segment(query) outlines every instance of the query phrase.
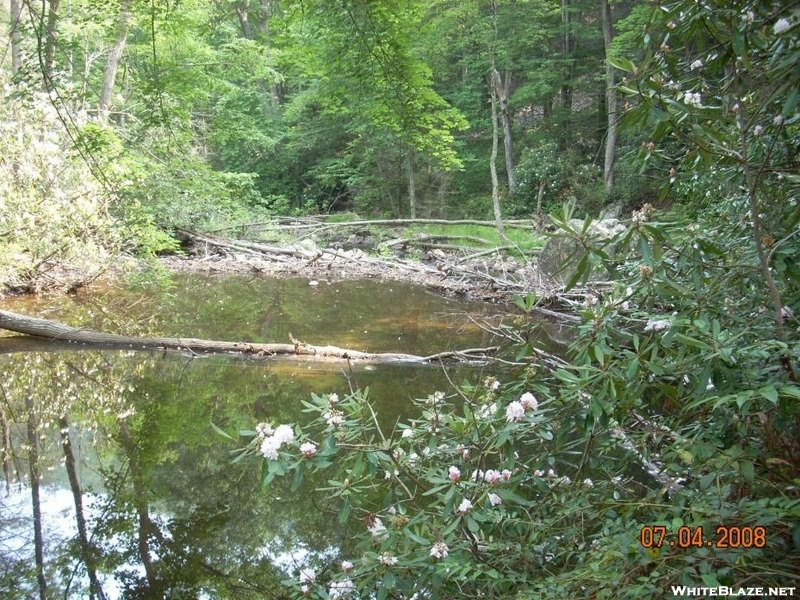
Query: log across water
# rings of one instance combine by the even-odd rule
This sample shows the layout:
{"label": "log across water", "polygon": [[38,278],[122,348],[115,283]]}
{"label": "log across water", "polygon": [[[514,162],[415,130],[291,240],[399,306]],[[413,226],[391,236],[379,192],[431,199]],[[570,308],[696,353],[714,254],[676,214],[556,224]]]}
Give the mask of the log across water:
{"label": "log across water", "polygon": [[[477,348],[443,352],[426,356],[398,353],[371,353],[330,346],[316,346],[292,339],[292,343],[259,343],[220,341],[189,338],[151,337],[126,336],[73,327],[56,321],[37,318],[6,311],[0,310],[0,328],[56,343],[66,343],[102,348],[121,348],[137,350],[166,350],[199,353],[232,353],[264,358],[284,356],[300,359],[335,360],[357,362],[390,362],[413,363],[465,362],[486,361],[487,355],[497,351],[498,347]],[[0,346],[5,339],[0,337]],[[4,338],[8,341],[15,338]]]}

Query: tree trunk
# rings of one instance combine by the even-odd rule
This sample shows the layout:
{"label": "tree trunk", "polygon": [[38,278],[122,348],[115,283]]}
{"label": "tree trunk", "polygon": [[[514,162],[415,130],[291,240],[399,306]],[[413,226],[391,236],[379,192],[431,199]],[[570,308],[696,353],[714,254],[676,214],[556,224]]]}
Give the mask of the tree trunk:
{"label": "tree trunk", "polygon": [[38,586],[38,593],[40,600],[47,600],[47,584],[44,572],[44,552],[40,490],[40,477],[38,447],[38,421],[33,397],[28,395],[25,400],[27,415],[27,430],[29,473],[30,477],[34,540],[34,563]]}
{"label": "tree trunk", "polygon": [[[269,17],[271,10],[271,0],[262,0],[257,22],[258,32],[258,37],[250,23],[250,14],[247,0],[241,0],[235,7],[242,33],[246,39],[265,44],[269,33]],[[256,85],[261,99],[262,111],[265,117],[279,108],[279,96],[277,84],[273,82],[268,88],[266,81],[262,78],[257,78]]]}
{"label": "tree trunk", "polygon": [[439,353],[427,356],[421,356],[398,353],[370,353],[329,346],[315,346],[292,339],[292,344],[278,343],[271,344],[204,340],[192,338],[159,338],[124,336],[104,333],[81,328],[75,328],[58,322],[35,318],[0,310],[0,328],[36,337],[76,344],[108,348],[127,348],[137,350],[176,350],[200,353],[204,352],[233,353],[262,357],[289,356],[298,358],[332,360],[343,360],[353,362],[389,362],[438,363],[443,360],[451,359],[459,361],[485,358],[486,353],[496,351],[496,347],[472,349]]}
{"label": "tree trunk", "polygon": [[495,65],[495,50],[498,36],[496,12],[497,8],[496,1],[491,1],[493,37],[490,52],[490,63],[489,82],[491,103],[492,147],[490,161],[490,174],[492,186],[492,204],[498,233],[502,240],[506,240],[500,202],[498,177],[496,164],[498,151],[497,97],[498,90],[502,88],[500,77]]}
{"label": "tree trunk", "polygon": [[569,148],[571,145],[571,115],[572,105],[574,66],[572,56],[572,33],[570,0],[562,0],[562,24],[564,29],[563,34],[563,58],[565,62],[565,69],[561,88],[563,117],[561,143],[563,148]]}
{"label": "tree trunk", "polygon": [[109,113],[111,109],[116,76],[129,31],[132,16],[131,7],[131,0],[123,0],[115,30],[115,41],[109,52],[104,73],[98,105],[98,120],[104,124],[108,122]]}
{"label": "tree trunk", "polygon": [[146,499],[149,493],[141,466],[138,461],[138,455],[135,442],[126,422],[123,419],[120,423],[120,438],[129,465],[134,491],[134,503],[138,518],[138,549],[139,557],[144,568],[149,592],[155,598],[162,597],[160,593],[162,585],[158,578],[155,566],[152,559],[150,544],[150,534],[157,535],[161,532],[149,516],[149,504]]}
{"label": "tree trunk", "polygon": [[51,87],[53,70],[54,66],[58,27],[58,13],[60,0],[48,0],[49,8],[47,14],[47,25],[45,33],[45,46],[43,54],[43,65],[45,84],[48,89]]}
{"label": "tree trunk", "polygon": [[94,550],[90,544],[82,502],[82,493],[76,467],[76,463],[70,440],[68,420],[65,415],[59,418],[59,426],[66,467],[76,513],[76,521],[80,546],[81,557],[86,567],[90,583],[90,600],[97,598],[103,600],[105,597],[100,582],[97,576],[96,565]]}
{"label": "tree trunk", "polygon": [[600,0],[606,63],[606,92],[607,129],[605,143],[604,174],[605,188],[607,192],[611,192],[614,185],[614,174],[615,154],[617,139],[617,98],[614,68],[610,61],[613,36],[613,26],[610,8],[608,0]]}
{"label": "tree trunk", "polygon": [[408,189],[410,212],[410,219],[416,219],[417,210],[415,173],[414,168],[414,153],[413,149],[408,149],[406,160],[407,171]]}
{"label": "tree trunk", "polygon": [[[495,85],[490,85],[491,105],[492,137],[492,147],[490,161],[490,172],[492,187],[492,204],[498,232],[501,238],[505,238],[504,226],[502,216],[499,193],[499,185],[496,165],[498,150],[498,136],[497,113]],[[492,72],[496,73],[494,67]]]}
{"label": "tree trunk", "polygon": [[17,74],[21,66],[21,39],[19,26],[21,15],[21,9],[19,0],[10,0],[11,42],[11,54],[12,58],[11,73],[12,77]]}
{"label": "tree trunk", "polygon": [[13,450],[10,425],[5,413],[4,403],[0,403],[0,427],[2,430],[2,448],[0,448],[0,452],[2,452],[3,462],[3,469],[6,482],[6,492],[10,495],[11,483],[15,481],[13,459]]}
{"label": "tree trunk", "polygon": [[493,75],[493,80],[497,97],[499,100],[504,136],[504,146],[505,160],[508,182],[509,194],[513,193],[516,187],[514,162],[513,153],[513,144],[510,113],[508,105],[508,98],[510,94],[511,83],[511,76],[510,72],[506,72],[505,82],[503,81],[498,71],[494,68]]}
{"label": "tree trunk", "polygon": [[544,194],[546,188],[547,180],[543,178],[540,182],[537,197],[537,203],[535,216],[536,222],[536,227],[537,231],[541,231],[543,222],[541,210]]}

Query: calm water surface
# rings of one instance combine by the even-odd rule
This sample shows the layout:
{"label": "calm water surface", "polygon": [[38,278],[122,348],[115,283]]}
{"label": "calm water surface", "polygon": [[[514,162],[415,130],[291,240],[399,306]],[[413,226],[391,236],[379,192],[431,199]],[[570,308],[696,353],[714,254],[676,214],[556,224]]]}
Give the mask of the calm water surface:
{"label": "calm water surface", "polygon": [[[369,388],[381,421],[388,430],[403,417],[411,399],[449,388],[449,382],[476,381],[495,372],[492,367],[449,367],[394,365],[355,366],[350,371],[344,363],[201,356],[158,352],[64,351],[0,354],[2,417],[6,438],[4,457],[5,487],[0,506],[0,596],[25,599],[35,593],[29,449],[33,448],[43,485],[38,503],[43,512],[45,576],[51,595],[69,598],[89,597],[89,570],[94,570],[105,597],[281,598],[279,582],[308,552],[325,553],[347,544],[347,537],[314,493],[294,494],[280,481],[265,492],[259,487],[259,464],[231,463],[232,444],[213,433],[211,422],[232,431],[262,421],[303,423],[302,402],[313,392],[346,394],[352,387]],[[479,323],[509,322],[515,317],[509,308],[449,301],[415,286],[367,281],[310,284],[306,279],[281,280],[179,275],[170,289],[131,293],[102,288],[70,298],[5,299],[1,308],[122,334],[184,336],[231,341],[288,342],[291,336],[309,343],[369,351],[426,354],[498,343]],[[76,496],[87,520],[84,540],[77,534]],[[74,466],[77,479],[70,485],[67,466]]]}

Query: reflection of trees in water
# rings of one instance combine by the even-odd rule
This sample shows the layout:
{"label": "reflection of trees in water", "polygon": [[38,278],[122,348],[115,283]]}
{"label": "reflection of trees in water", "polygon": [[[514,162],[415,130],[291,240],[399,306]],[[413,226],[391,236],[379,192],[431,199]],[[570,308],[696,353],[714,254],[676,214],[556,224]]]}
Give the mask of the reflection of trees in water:
{"label": "reflection of trees in water", "polygon": [[[273,562],[274,557],[302,545],[311,552],[323,552],[338,544],[330,516],[314,507],[314,497],[297,498],[278,485],[263,493],[249,463],[232,465],[229,445],[211,432],[210,421],[229,427],[271,418],[281,422],[299,421],[302,397],[295,385],[270,373],[268,367],[227,360],[183,360],[177,357],[133,356],[120,353],[65,353],[0,357],[3,371],[10,375],[0,382],[1,403],[5,419],[3,444],[6,485],[12,485],[21,466],[30,461],[29,483],[34,514],[42,507],[35,473],[43,472],[42,483],[56,481],[69,488],[73,502],[73,539],[59,540],[45,518],[40,540],[27,529],[27,539],[0,555],[0,592],[6,597],[54,596],[102,598],[118,595],[128,598],[159,598],[169,595],[195,596],[205,591],[219,598],[277,598],[278,581],[286,576]],[[3,510],[3,521],[12,518]]]}

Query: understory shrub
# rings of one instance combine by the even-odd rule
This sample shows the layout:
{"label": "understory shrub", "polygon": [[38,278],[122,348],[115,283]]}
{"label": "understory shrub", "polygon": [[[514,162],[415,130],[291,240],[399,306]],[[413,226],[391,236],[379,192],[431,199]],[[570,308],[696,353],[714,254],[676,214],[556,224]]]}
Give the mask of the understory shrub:
{"label": "understory shrub", "polygon": [[[284,582],[300,597],[329,598],[521,598],[570,597],[619,598],[663,597],[676,593],[672,586],[792,587],[800,562],[800,450],[800,388],[797,384],[800,330],[792,312],[800,307],[797,285],[782,285],[786,308],[784,337],[778,339],[753,269],[754,247],[743,242],[735,213],[715,224],[654,221],[655,213],[646,206],[622,234],[597,244],[561,220],[560,230],[588,248],[572,282],[574,286],[593,264],[613,271],[618,283],[603,292],[585,292],[575,339],[564,362],[553,358],[526,342],[528,323],[507,328],[516,341],[520,372],[501,381],[492,377],[415,401],[408,419],[386,429],[372,409],[368,389],[340,398],[335,394],[316,394],[305,404],[309,422],[298,424],[263,423],[241,434],[241,455],[263,459],[263,486],[279,476],[289,476],[300,491],[309,472],[328,483],[317,490],[328,500],[322,507],[355,532],[332,556],[311,558]],[[532,295],[517,302],[529,310],[537,300]]]}
{"label": "understory shrub", "polygon": [[50,288],[66,288],[79,282],[89,280],[106,268],[119,246],[119,230],[109,213],[110,195],[98,182],[81,156],[73,148],[72,141],[48,94],[13,88],[0,78],[0,184],[0,288],[33,291]]}

